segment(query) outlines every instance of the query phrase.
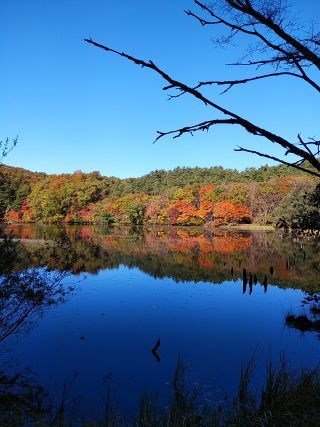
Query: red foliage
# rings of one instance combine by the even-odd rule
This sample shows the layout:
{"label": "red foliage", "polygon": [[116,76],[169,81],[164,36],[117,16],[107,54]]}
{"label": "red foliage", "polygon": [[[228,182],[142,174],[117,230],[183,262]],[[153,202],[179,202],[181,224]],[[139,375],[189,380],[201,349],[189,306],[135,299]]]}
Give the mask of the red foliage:
{"label": "red foliage", "polygon": [[32,210],[29,206],[28,204],[28,200],[27,200],[21,204],[21,207],[19,211],[16,211],[11,209],[7,211],[5,215],[5,219],[6,221],[11,223],[18,222],[32,222],[33,218],[33,214]]}
{"label": "red foliage", "polygon": [[77,212],[77,214],[83,222],[91,222],[93,218],[94,212],[94,210],[89,207],[86,207]]}
{"label": "red foliage", "polygon": [[74,213],[72,212],[68,212],[64,219],[65,222],[70,223],[89,223],[94,222],[94,214],[95,212],[94,205],[89,206],[82,209]]}

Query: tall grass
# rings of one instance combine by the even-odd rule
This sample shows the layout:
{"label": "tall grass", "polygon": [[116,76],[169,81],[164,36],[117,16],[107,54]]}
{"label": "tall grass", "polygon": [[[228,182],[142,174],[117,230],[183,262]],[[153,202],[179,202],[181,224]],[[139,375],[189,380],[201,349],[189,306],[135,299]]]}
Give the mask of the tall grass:
{"label": "tall grass", "polygon": [[254,394],[251,392],[249,387],[252,377],[252,361],[250,361],[246,368],[242,370],[238,395],[232,405],[225,415],[220,418],[219,422],[219,426],[291,426],[316,426],[320,425],[320,373],[318,368],[311,370],[302,369],[298,372],[289,369],[286,362],[285,358],[281,356],[280,367],[274,368],[270,360],[267,366],[265,381],[258,393]]}
{"label": "tall grass", "polygon": [[[55,412],[44,416],[42,412],[30,419],[28,415],[28,408],[16,408],[17,399],[10,395],[14,405],[9,405],[10,411],[6,416],[0,417],[6,426],[16,426],[21,425],[51,427],[69,427],[73,426],[96,427],[122,427],[126,426],[141,427],[249,427],[266,426],[287,427],[320,426],[320,373],[318,369],[302,369],[298,371],[294,371],[289,368],[284,357],[281,358],[279,367],[275,368],[270,361],[267,365],[264,384],[258,389],[253,388],[254,366],[255,359],[253,355],[248,362],[241,368],[238,390],[233,400],[225,402],[223,406],[214,404],[204,406],[200,390],[188,387],[185,377],[185,365],[179,360],[171,382],[170,396],[166,407],[159,405],[157,397],[152,397],[144,393],[141,397],[139,413],[132,420],[128,420],[116,410],[110,407],[109,385],[107,389],[107,400],[103,418],[97,420],[89,421],[85,414],[77,414],[70,417],[59,407]],[[3,395],[0,400],[0,414],[3,409]]]}

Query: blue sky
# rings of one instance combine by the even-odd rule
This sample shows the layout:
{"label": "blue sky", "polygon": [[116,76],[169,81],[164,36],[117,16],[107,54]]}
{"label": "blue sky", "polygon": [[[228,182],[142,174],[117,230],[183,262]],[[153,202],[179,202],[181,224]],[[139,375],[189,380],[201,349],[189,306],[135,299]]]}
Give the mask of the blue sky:
{"label": "blue sky", "polygon": [[[11,0],[1,2],[0,51],[2,65],[0,71],[1,93],[0,101],[1,137],[19,135],[19,144],[6,160],[8,164],[51,173],[98,170],[105,175],[124,177],[139,176],[156,169],[171,169],[178,166],[209,166],[220,165],[239,169],[265,164],[266,160],[232,151],[239,144],[253,149],[266,150],[269,144],[248,135],[240,129],[220,126],[205,134],[173,140],[166,138],[153,145],[156,130],[168,130],[216,117],[215,113],[188,96],[168,101],[166,93],[162,91],[163,83],[158,76],[86,44],[83,39],[87,37],[145,59],[151,59],[174,76],[191,84],[199,80],[235,78],[250,75],[250,71],[223,65],[239,58],[243,51],[240,45],[223,50],[215,48],[210,39],[219,30],[202,28],[182,11],[193,6],[191,0],[54,0]],[[295,138],[299,131],[305,136],[316,136],[319,111],[314,92],[303,82],[281,78],[235,88],[226,95],[218,96],[219,91],[211,90],[212,98],[219,101],[222,105],[275,132],[289,138]],[[319,17],[320,2],[316,0],[295,1],[302,24],[312,17]],[[277,155],[281,152],[272,145],[270,153]]]}

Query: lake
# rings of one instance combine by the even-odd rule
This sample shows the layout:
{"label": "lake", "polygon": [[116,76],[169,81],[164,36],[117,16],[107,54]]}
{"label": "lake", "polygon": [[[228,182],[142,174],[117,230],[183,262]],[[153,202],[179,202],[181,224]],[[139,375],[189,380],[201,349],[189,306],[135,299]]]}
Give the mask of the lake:
{"label": "lake", "polygon": [[[204,402],[220,403],[227,396],[232,397],[237,389],[241,367],[254,353],[255,363],[254,384],[260,384],[264,378],[266,363],[270,358],[277,367],[282,353],[293,368],[316,366],[319,361],[320,342],[317,331],[301,331],[288,325],[285,320],[288,313],[316,316],[316,310],[310,313],[320,288],[320,241],[313,239],[294,239],[276,232],[230,232],[219,230],[214,232],[200,228],[161,227],[144,229],[127,227],[18,225],[6,227],[6,232],[21,241],[12,243],[14,253],[1,254],[2,277],[1,312],[0,340],[2,369],[8,375],[23,372],[32,377],[32,384],[43,388],[56,405],[65,394],[67,411],[76,403],[87,414],[95,418],[102,410],[107,384],[111,385],[111,401],[127,416],[137,413],[142,391],[158,397],[160,404],[165,404],[178,360],[184,363],[186,384],[198,390]],[[10,291],[5,294],[6,285]]]}

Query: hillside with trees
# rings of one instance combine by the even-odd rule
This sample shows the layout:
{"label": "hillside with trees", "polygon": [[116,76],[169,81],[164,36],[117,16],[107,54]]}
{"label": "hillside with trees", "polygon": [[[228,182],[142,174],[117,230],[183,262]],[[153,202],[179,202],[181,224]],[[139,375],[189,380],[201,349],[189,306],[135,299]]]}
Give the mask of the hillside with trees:
{"label": "hillside with trees", "polygon": [[5,222],[84,223],[96,223],[141,225],[145,224],[174,225],[209,225],[218,226],[230,224],[251,223],[263,225],[278,225],[287,228],[319,228],[320,218],[320,188],[317,178],[284,166],[252,168],[240,171],[220,167],[204,168],[177,168],[171,171],[158,170],[139,178],[122,179],[102,176],[99,172],[85,173],[79,170],[71,174],[49,175],[2,165],[0,169],[1,204],[1,217]]}

